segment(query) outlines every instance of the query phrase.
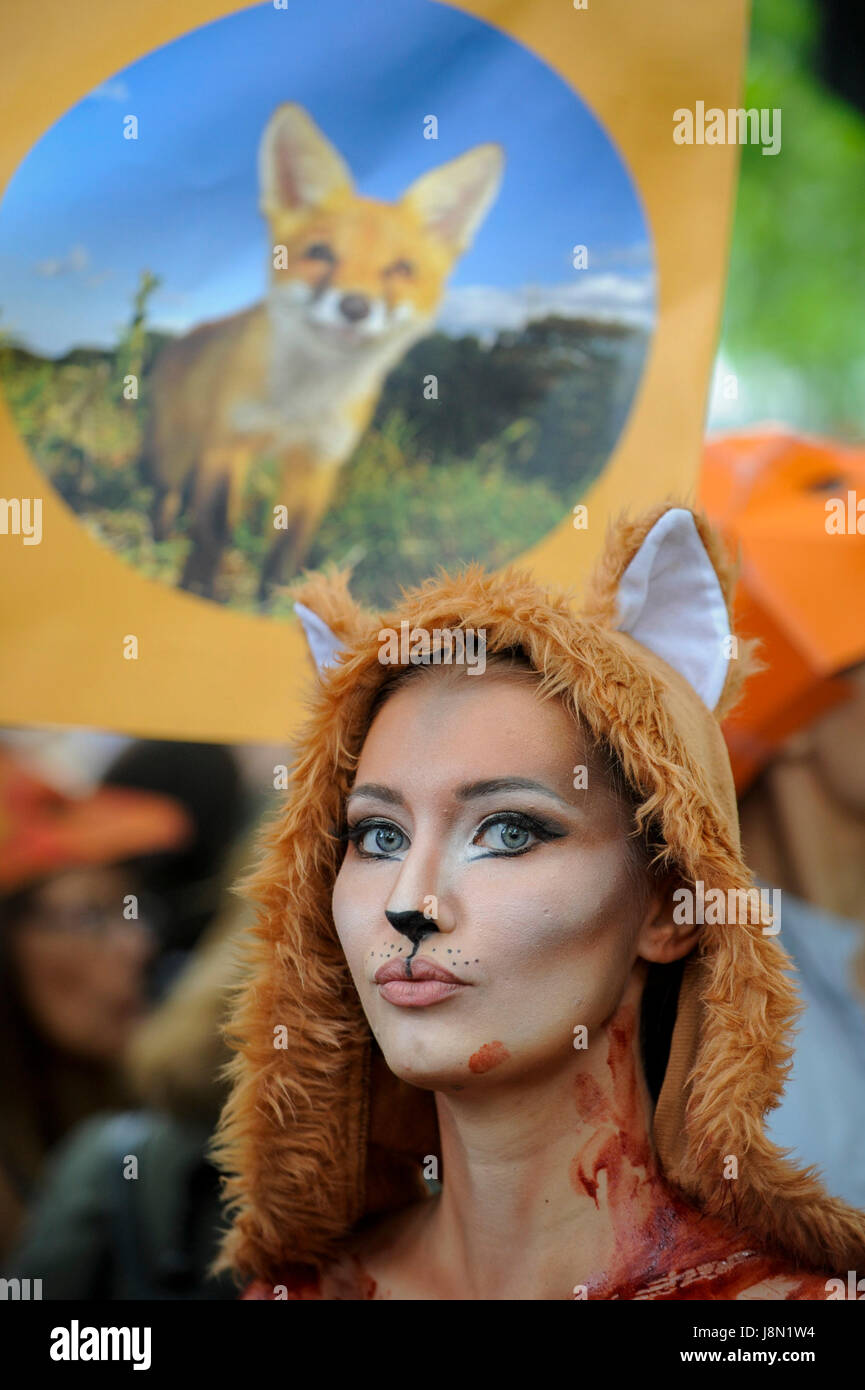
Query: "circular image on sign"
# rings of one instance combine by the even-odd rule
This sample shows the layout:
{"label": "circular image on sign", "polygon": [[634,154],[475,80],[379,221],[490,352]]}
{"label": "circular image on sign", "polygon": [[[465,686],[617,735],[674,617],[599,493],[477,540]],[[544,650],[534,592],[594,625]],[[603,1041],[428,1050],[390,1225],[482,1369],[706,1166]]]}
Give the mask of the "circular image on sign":
{"label": "circular image on sign", "polygon": [[283,616],[291,611],[289,586],[300,571],[332,564],[351,567],[356,597],[380,606],[436,569],[476,561],[495,569],[539,541],[568,514],[606,467],[634,400],[654,323],[654,273],[648,228],[634,187],[617,149],[579,95],[521,43],[472,16],[428,0],[321,0],[316,7],[261,5],[195,30],[106,80],[52,127],[21,164],[0,207],[0,380],[17,427],[46,477],[95,538],[151,578],[231,607]]}

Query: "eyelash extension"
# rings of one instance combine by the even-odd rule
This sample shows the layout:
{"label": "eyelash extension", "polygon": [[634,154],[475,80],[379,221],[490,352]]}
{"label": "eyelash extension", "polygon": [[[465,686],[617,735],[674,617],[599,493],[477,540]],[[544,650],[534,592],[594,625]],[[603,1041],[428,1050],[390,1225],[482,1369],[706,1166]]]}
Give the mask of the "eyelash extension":
{"label": "eyelash extension", "polygon": [[[390,857],[382,854],[372,854],[365,851],[360,847],[360,841],[369,830],[379,828],[389,829],[394,828],[393,822],[384,819],[367,818],[353,825],[346,826],[343,831],[337,834],[336,838],[346,844],[351,842],[360,856],[369,859],[380,859]],[[399,832],[405,836],[404,831]]]}
{"label": "eyelash extension", "polygon": [[[478,828],[476,835],[480,835],[488,827],[495,824],[511,824],[535,834],[540,841],[546,842],[565,836],[567,831],[542,819],[518,811],[496,813],[486,818]],[[508,857],[514,857],[518,854],[526,852],[531,846],[519,851],[490,851]]]}

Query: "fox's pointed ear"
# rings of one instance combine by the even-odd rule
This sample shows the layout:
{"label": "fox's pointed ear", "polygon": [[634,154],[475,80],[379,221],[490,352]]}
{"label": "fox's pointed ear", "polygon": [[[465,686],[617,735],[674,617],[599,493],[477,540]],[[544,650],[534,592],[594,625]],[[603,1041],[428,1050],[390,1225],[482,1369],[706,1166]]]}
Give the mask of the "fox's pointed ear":
{"label": "fox's pointed ear", "polygon": [[259,149],[260,209],[268,217],[300,211],[319,204],[341,189],[352,189],[353,183],[351,173],[341,156],[302,107],[295,103],[285,103],[273,113],[263,134]]}
{"label": "fox's pointed ear", "polygon": [[344,644],[317,614],[300,602],[294,602],[294,609],[303,627],[311,653],[319,673],[335,664],[337,654],[344,649]]}
{"label": "fox's pointed ear", "polygon": [[651,527],[622,574],[617,591],[618,629],[650,649],[679,672],[711,710],[717,706],[729,671],[731,629],[727,605],[721,582],[696,526],[693,514],[687,509],[676,507],[666,510]]}
{"label": "fox's pointed ear", "polygon": [[467,249],[498,191],[504,165],[504,151],[497,143],[485,143],[421,176],[408,188],[401,201],[417,213],[427,230],[445,242],[456,255]]}

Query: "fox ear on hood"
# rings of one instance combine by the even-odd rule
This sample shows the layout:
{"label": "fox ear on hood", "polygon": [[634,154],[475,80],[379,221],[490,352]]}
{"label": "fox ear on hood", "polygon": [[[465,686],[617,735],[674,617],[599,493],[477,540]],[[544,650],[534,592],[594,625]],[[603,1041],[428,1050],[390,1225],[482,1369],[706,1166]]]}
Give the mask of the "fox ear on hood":
{"label": "fox ear on hood", "polygon": [[294,602],[294,609],[303,627],[312,656],[319,672],[335,664],[339,651],[344,649],[345,644],[340,641],[319,616],[300,602]]}
{"label": "fox ear on hood", "polygon": [[745,679],[758,667],[754,642],[733,637],[729,606],[736,574],[704,520],[688,508],[666,504],[634,523],[622,518],[611,528],[605,552],[591,579],[584,606],[584,615],[626,634],[656,654],[682,676],[703,701],[721,720],[735,704]]}
{"label": "fox ear on hood", "polygon": [[334,665],[339,652],[351,641],[367,635],[378,619],[354,600],[349,591],[350,569],[343,569],[327,573],[306,574],[292,589],[295,611],[303,628],[311,654],[319,673]]}
{"label": "fox ear on hood", "polygon": [[621,576],[617,592],[618,628],[657,654],[684,677],[709,708],[715,709],[725,684],[731,652],[731,628],[725,595],[690,511],[683,508],[670,508],[654,523]]}

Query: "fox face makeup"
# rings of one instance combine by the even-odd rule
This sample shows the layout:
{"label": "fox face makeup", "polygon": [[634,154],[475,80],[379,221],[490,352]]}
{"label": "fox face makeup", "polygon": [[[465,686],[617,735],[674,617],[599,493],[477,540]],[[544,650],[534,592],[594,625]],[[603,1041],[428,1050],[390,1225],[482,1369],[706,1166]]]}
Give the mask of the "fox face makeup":
{"label": "fox face makeup", "polygon": [[[796,1169],[766,1137],[762,1118],[781,1093],[797,1001],[781,947],[758,923],[678,925],[672,911],[675,885],[744,893],[753,881],[741,857],[734,785],[720,727],[752,666],[751,648],[730,631],[731,572],[707,523],[688,509],[663,505],[636,521],[618,521],[581,604],[514,569],[490,576],[477,567],[429,581],[388,614],[366,612],[349,597],[346,575],[308,577],[295,603],[320,674],[298,747],[289,801],[266,835],[264,858],[245,886],[260,907],[249,950],[249,977],[232,1018],[234,1088],[224,1113],[214,1155],[225,1171],[232,1223],[219,1265],[256,1282],[254,1297],[559,1298],[824,1297],[826,1273],[865,1266],[865,1215],[828,1196],[813,1174]],[[474,675],[440,664],[382,665],[381,631],[482,633],[487,667]],[[644,1003],[657,972],[674,979],[663,1022]],[[442,1191],[432,1199],[423,1175],[440,1177]]]}
{"label": "fox face makeup", "polygon": [[[430,667],[391,696],[377,713],[364,743],[347,809],[347,849],[333,893],[333,920],[367,1019],[391,1071],[410,1083],[435,1089],[508,1083],[541,1067],[573,1066],[575,1026],[595,1031],[614,1010],[640,952],[657,953],[659,898],[636,865],[628,810],[613,793],[600,769],[587,763],[586,740],[560,701],[539,696],[537,681],[499,666],[478,681]],[[588,777],[574,779],[576,767],[587,767]],[[425,979],[432,969],[451,978]],[[694,943],[682,935],[680,953]]]}

